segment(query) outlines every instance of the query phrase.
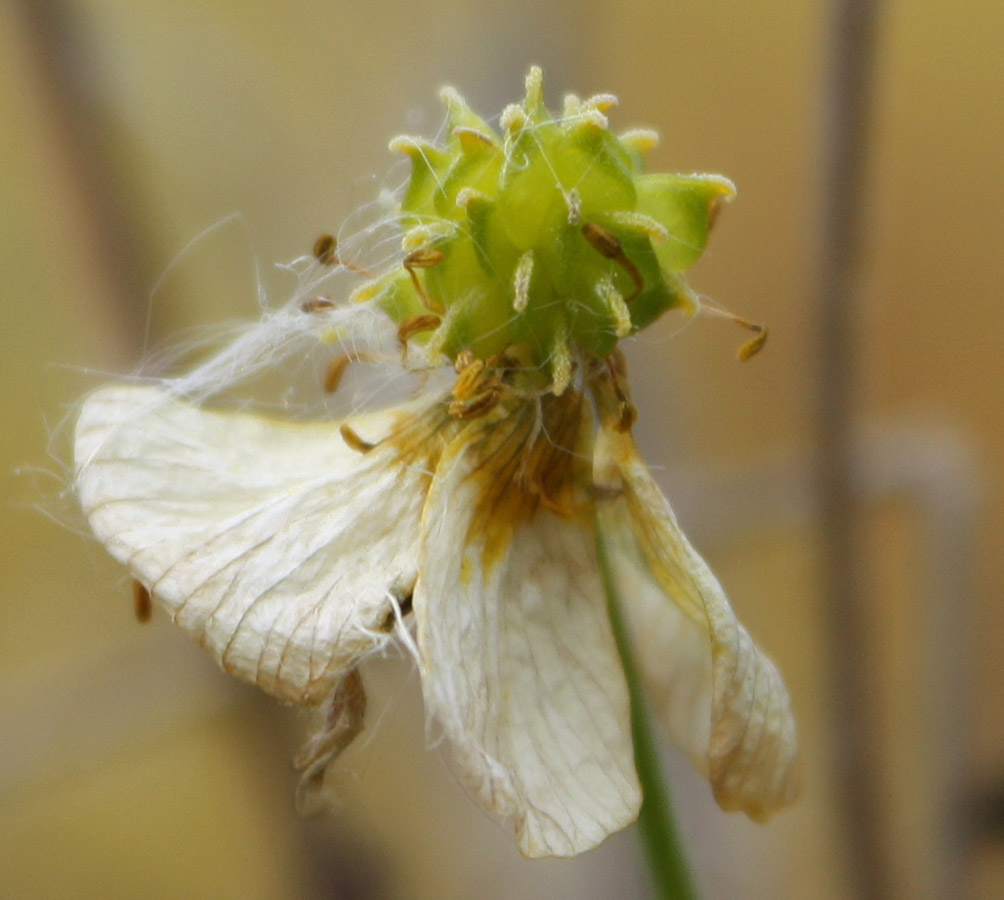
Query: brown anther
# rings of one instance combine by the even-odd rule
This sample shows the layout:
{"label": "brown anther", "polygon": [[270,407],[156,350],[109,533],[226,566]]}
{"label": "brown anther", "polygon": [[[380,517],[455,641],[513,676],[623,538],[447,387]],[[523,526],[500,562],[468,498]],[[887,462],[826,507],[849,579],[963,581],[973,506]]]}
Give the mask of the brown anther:
{"label": "brown anther", "polygon": [[372,361],[376,358],[371,354],[361,351],[353,351],[342,355],[332,360],[328,365],[322,382],[322,386],[325,392],[331,394],[335,393],[340,385],[343,376],[349,364],[353,362],[363,362]]}
{"label": "brown anther", "polygon": [[419,296],[424,306],[433,313],[440,315],[445,314],[445,308],[427,294],[419,278],[416,270],[434,267],[442,262],[445,257],[442,252],[434,248],[425,247],[413,251],[404,258],[403,265],[410,275],[415,291]]}
{"label": "brown anther", "polygon": [[322,233],[315,241],[312,252],[316,260],[322,265],[329,266],[334,264],[338,261],[337,252],[337,239],[332,235],[328,233]]}
{"label": "brown anther", "polygon": [[434,330],[442,324],[442,320],[440,316],[433,314],[422,314],[407,318],[400,323],[397,333],[398,340],[402,347],[403,353],[406,357],[408,340],[415,335],[422,332]]}
{"label": "brown anther", "polygon": [[347,270],[370,276],[374,274],[365,268],[346,262],[340,258],[337,252],[337,240],[335,236],[324,232],[316,240],[312,249],[312,254],[319,263],[324,266],[342,265]]}
{"label": "brown anther", "polygon": [[343,441],[352,449],[361,454],[365,454],[369,452],[377,446],[377,444],[365,441],[347,424],[342,424],[339,430]]}
{"label": "brown anther", "polygon": [[620,239],[608,229],[594,223],[586,223],[582,228],[583,235],[593,248],[605,258],[615,262],[625,270],[634,284],[634,290],[632,294],[624,299],[629,304],[640,295],[644,287],[644,280],[636,265],[625,255]]}
{"label": "brown anther", "polygon": [[139,623],[145,623],[150,620],[152,613],[152,598],[150,592],[142,583],[137,580],[132,580],[132,592],[134,612],[136,619]]}
{"label": "brown anther", "polygon": [[317,296],[304,301],[300,305],[301,311],[308,313],[314,313],[333,308],[336,306],[335,302],[327,298]]}
{"label": "brown anther", "polygon": [[740,326],[753,332],[755,336],[737,350],[737,358],[744,362],[756,355],[763,347],[767,338],[767,331],[763,325],[749,321],[734,314],[710,305],[705,305],[702,309],[713,315],[730,320]]}
{"label": "brown anther", "polygon": [[341,382],[343,375],[352,359],[347,355],[342,355],[332,360],[327,367],[323,381],[323,389],[325,393],[332,394],[336,392]]}

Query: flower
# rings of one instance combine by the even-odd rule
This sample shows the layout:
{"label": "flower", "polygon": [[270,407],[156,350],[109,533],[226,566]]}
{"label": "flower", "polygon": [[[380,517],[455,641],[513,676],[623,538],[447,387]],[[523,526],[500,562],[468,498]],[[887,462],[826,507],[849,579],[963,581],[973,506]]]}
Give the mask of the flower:
{"label": "flower", "polygon": [[[680,274],[702,251],[717,203],[734,191],[721,176],[644,176],[639,153],[654,139],[647,131],[612,137],[603,112],[614,98],[568,99],[563,117],[552,119],[542,105],[539,70],[530,70],[524,103],[503,112],[501,138],[449,90],[450,134],[446,150],[408,138],[394,141],[414,162],[398,219],[404,230],[404,258],[356,290],[350,303],[299,296],[188,377],[104,387],[84,400],[75,432],[76,494],[95,534],[162,608],[230,673],[286,701],[317,709],[321,724],[301,755],[301,801],[309,805],[328,765],[362,728],[365,706],[359,663],[397,639],[415,644],[427,710],[440,728],[459,776],[486,809],[514,825],[523,854],[569,856],[588,849],[636,818],[641,798],[633,763],[627,686],[608,616],[597,542],[618,584],[650,696],[677,744],[709,778],[720,805],[761,819],[794,798],[795,726],[783,680],[736,619],[717,581],[686,539],[630,437],[635,416],[618,342],[675,305],[694,312],[698,302]],[[426,374],[440,362],[451,361],[456,378],[377,412],[305,423],[207,404],[213,379],[255,370],[279,351],[298,357],[305,341],[316,350],[337,341],[349,351],[331,364],[326,385],[333,390],[351,359]],[[334,264],[344,273],[333,239],[324,239],[307,269]]]}

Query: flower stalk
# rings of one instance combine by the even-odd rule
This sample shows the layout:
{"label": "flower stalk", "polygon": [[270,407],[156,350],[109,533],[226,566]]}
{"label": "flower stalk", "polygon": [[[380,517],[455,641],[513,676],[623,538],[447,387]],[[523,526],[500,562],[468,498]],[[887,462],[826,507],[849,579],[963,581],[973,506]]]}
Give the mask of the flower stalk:
{"label": "flower stalk", "polygon": [[668,788],[661,769],[657,741],[652,727],[639,669],[634,657],[631,638],[625,622],[616,581],[611,568],[602,529],[597,528],[597,555],[613,633],[627,683],[630,700],[630,717],[636,770],[642,793],[642,800],[637,823],[656,897],[660,900],[699,900],[678,834]]}

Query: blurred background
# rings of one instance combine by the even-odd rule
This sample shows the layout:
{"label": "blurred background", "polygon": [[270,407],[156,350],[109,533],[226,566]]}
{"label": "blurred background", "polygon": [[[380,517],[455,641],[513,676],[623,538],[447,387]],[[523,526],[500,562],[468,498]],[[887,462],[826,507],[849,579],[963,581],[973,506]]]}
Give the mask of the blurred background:
{"label": "blurred background", "polygon": [[[489,116],[520,97],[528,64],[543,65],[548,104],[559,107],[564,92],[618,94],[614,131],[645,125],[662,133],[652,170],[724,172],[740,187],[691,283],[720,304],[771,327],[766,351],[745,366],[733,359],[743,333],[708,317],[686,327],[668,316],[630,346],[642,447],[690,533],[724,583],[740,616],[785,675],[799,719],[805,770],[804,798],[765,827],[717,811],[706,785],[666,748],[666,762],[695,873],[707,898],[843,898],[867,895],[855,835],[866,834],[888,898],[995,898],[1004,895],[1004,666],[1003,643],[1004,381],[1002,377],[1004,162],[1004,5],[988,0],[885,3],[877,21],[864,187],[860,264],[845,300],[853,352],[839,372],[850,392],[849,493],[856,597],[847,613],[860,640],[849,643],[834,593],[830,536],[822,526],[814,481],[828,417],[818,406],[826,347],[818,291],[832,25],[824,2],[668,2],[317,2],[117,0],[0,3],[1,470],[5,483],[0,551],[0,897],[481,898],[644,898],[648,886],[630,830],[577,860],[528,862],[452,781],[436,751],[426,751],[418,682],[406,660],[386,660],[373,668],[370,728],[345,759],[338,810],[319,821],[294,814],[292,758],[303,732],[294,714],[224,676],[160,616],[142,628],[133,619],[128,579],[97,545],[60,523],[78,523],[66,491],[67,418],[82,393],[189,327],[256,316],[258,281],[275,298],[291,285],[272,265],[298,256],[377,192],[393,160],[386,141],[401,132],[434,136],[443,120],[435,92],[450,83]],[[866,766],[848,799],[848,757]],[[856,711],[861,731],[849,731],[846,708]]]}

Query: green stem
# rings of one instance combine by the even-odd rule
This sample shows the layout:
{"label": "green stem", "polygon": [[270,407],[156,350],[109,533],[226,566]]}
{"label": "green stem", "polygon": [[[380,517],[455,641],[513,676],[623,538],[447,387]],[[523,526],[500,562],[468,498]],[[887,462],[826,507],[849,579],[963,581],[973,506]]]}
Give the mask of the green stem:
{"label": "green stem", "polygon": [[649,717],[638,669],[621,606],[619,594],[602,534],[597,532],[597,552],[608,604],[609,616],[628,686],[631,712],[631,723],[636,768],[642,791],[642,803],[638,818],[638,826],[657,896],[661,900],[697,900],[698,895],[693,885],[682,847],[677,834],[670,797],[661,770],[657,745]]}

